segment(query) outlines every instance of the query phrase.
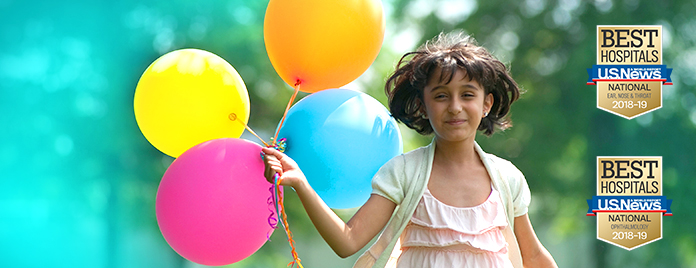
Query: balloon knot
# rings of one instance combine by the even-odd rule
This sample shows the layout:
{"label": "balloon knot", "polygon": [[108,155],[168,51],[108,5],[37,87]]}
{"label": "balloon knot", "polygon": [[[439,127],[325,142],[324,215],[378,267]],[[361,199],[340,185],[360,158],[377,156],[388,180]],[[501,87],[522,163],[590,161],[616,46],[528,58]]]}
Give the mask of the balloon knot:
{"label": "balloon knot", "polygon": [[280,138],[277,142],[273,141],[272,143],[273,145],[269,147],[271,147],[281,152],[285,152],[285,151],[287,148],[287,142],[286,138]]}
{"label": "balloon knot", "polygon": [[231,121],[235,121],[237,119],[237,115],[234,113],[230,113],[228,117]]}

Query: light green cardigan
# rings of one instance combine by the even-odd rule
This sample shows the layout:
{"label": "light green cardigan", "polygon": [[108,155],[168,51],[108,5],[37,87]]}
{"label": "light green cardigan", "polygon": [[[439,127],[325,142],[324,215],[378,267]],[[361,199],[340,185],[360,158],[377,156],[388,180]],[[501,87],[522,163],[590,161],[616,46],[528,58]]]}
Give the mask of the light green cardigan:
{"label": "light green cardigan", "polygon": [[[386,227],[376,242],[358,258],[354,267],[384,267],[390,261],[390,257],[401,234],[411,218],[427,186],[431,172],[435,148],[435,140],[430,145],[416,149],[410,152],[395,157],[382,166],[372,180],[373,193],[384,197],[399,205]],[[514,218],[526,214],[531,197],[527,183],[522,173],[510,162],[491,154],[485,153],[476,142],[475,149],[486,168],[492,181],[494,188],[501,193],[501,198],[504,205],[509,225],[514,231]]]}

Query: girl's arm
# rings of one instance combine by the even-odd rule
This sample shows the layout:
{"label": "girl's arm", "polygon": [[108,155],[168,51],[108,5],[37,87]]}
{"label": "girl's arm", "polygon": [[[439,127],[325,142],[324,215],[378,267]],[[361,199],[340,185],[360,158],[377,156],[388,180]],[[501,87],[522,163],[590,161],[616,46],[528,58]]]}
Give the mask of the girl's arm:
{"label": "girl's arm", "polygon": [[527,214],[514,218],[514,229],[521,253],[524,267],[549,267],[558,268],[553,258],[537,238]]}
{"label": "girl's arm", "polygon": [[275,172],[280,175],[281,185],[294,187],[310,219],[322,237],[339,257],[345,258],[354,254],[362,248],[384,228],[397,205],[393,202],[381,196],[373,194],[351,219],[346,223],[333,212],[310,186],[302,172],[294,161],[286,155],[274,149],[264,147],[263,151],[266,165],[265,177],[272,183]]}

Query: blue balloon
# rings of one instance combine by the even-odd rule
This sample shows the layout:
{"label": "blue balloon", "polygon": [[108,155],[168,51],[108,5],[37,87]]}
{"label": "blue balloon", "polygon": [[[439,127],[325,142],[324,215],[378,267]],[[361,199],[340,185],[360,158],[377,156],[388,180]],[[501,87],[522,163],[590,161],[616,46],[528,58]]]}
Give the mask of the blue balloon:
{"label": "blue balloon", "polygon": [[296,161],[306,176],[309,183],[329,207],[338,209],[359,207],[366,202],[371,193],[371,179],[384,163],[403,152],[402,138],[397,123],[382,104],[367,94],[347,89],[330,89],[317,92],[309,95],[297,103],[289,110],[284,123],[279,132],[279,138],[287,138],[287,147],[285,153]]}

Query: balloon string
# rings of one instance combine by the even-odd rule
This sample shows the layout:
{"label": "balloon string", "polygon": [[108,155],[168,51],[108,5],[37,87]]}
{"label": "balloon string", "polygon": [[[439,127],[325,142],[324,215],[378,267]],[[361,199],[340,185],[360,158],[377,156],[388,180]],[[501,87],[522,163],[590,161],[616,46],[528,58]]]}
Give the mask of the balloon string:
{"label": "balloon string", "polygon": [[267,200],[268,209],[270,212],[270,214],[268,218],[268,223],[272,229],[267,234],[267,240],[270,241],[270,238],[273,231],[273,229],[277,229],[278,219],[276,218],[277,212],[276,201],[274,192],[275,184],[269,188],[269,192],[271,193]]}
{"label": "balloon string", "polygon": [[291,252],[293,259],[288,265],[290,267],[295,267],[296,264],[299,268],[303,268],[301,261],[297,253],[294,245],[295,241],[294,240],[287,221],[287,214],[284,208],[283,202],[283,198],[280,192],[280,184],[281,180],[279,179],[279,175],[276,173],[274,176],[276,187],[276,193],[277,199],[280,209],[280,214],[282,214],[282,223],[285,231],[288,237],[288,241],[291,247]]}
{"label": "balloon string", "polygon": [[[301,261],[296,251],[296,250],[292,233],[289,228],[289,225],[287,219],[287,214],[284,208],[283,199],[280,189],[281,185],[280,186],[281,181],[280,177],[278,173],[273,175],[274,181],[273,185],[271,189],[275,189],[275,193],[271,190],[273,193],[269,199],[269,201],[274,200],[277,205],[273,206],[276,210],[276,214],[280,220],[276,220],[272,217],[273,213],[269,217],[269,224],[276,229],[278,221],[282,225],[288,237],[288,241],[291,248],[291,254],[294,260],[287,265],[294,268],[296,264],[299,268],[303,268]],[[281,152],[284,152],[286,148],[286,138],[282,138],[277,141],[273,141],[274,146],[272,147]],[[275,226],[271,223],[273,218],[275,221]]]}
{"label": "balloon string", "polygon": [[237,116],[235,113],[230,113],[228,117],[229,117],[229,119],[233,121],[237,121],[241,123],[245,128],[247,130],[255,136],[267,147],[271,147],[258,135],[245,123],[239,118]]}
{"label": "balloon string", "polygon": [[[300,268],[304,268],[301,263],[301,261],[296,251],[295,244],[292,233],[289,228],[289,225],[287,219],[287,214],[284,207],[283,200],[280,190],[280,184],[281,180],[279,174],[274,174],[275,195],[279,210],[277,216],[283,220],[279,222],[282,224],[287,235],[289,244],[291,248],[291,253],[293,260],[287,265],[292,268],[296,266]],[[274,136],[272,139],[272,145],[270,146],[264,143],[268,147],[273,147],[279,151],[283,152],[285,148],[285,139],[278,140],[278,134],[283,125],[290,107],[294,101],[299,91],[301,82],[297,79],[294,92],[286,107],[285,111]]]}
{"label": "balloon string", "polygon": [[300,81],[298,79],[295,85],[295,89],[293,94],[290,100],[287,105],[283,116],[274,136],[274,145],[276,140],[277,142],[278,134],[279,132],[282,127],[286,117],[289,109],[291,105],[294,101],[299,91],[301,82]]}

